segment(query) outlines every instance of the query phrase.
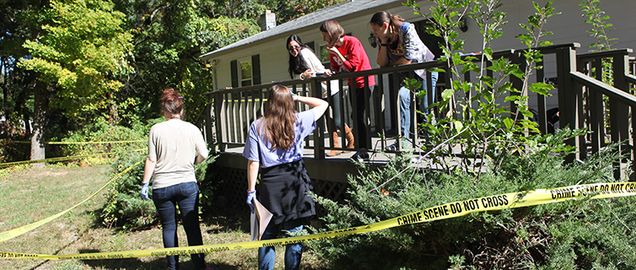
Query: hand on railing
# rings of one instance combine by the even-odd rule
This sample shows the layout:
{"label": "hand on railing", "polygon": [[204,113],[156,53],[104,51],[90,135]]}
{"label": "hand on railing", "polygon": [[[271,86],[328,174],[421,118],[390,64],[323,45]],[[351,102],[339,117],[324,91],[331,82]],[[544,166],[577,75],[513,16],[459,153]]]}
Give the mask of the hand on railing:
{"label": "hand on railing", "polygon": [[307,70],[300,74],[299,77],[302,81],[303,80],[313,77],[315,73],[313,70],[309,69],[307,69]]}

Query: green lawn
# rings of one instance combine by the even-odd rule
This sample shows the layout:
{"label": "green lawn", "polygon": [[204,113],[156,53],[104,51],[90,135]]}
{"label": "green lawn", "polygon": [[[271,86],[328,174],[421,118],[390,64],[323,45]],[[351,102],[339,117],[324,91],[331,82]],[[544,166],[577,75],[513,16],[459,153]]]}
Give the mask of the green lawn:
{"label": "green lawn", "polygon": [[[80,201],[96,190],[108,180],[109,166],[97,166],[95,167],[51,167],[40,169],[34,168],[0,173],[0,233],[41,219],[61,211]],[[105,198],[102,193],[95,198],[62,217],[33,231],[0,244],[0,251],[13,252],[54,254],[66,254],[83,252],[116,251],[139,249],[162,248],[160,227],[134,232],[121,232],[95,225],[94,210],[99,209]],[[0,260],[1,269],[161,269],[165,267],[163,257],[150,257],[137,259],[117,260],[83,261]],[[208,254],[206,260],[221,269],[255,269],[257,263],[256,250],[228,251]],[[202,225],[205,244],[224,243],[249,240],[249,234],[224,225],[223,218],[217,218],[221,221]],[[320,269],[320,262],[309,251],[303,255],[303,269]],[[179,231],[180,246],[186,246],[185,234],[180,226]],[[189,258],[181,256],[182,269],[190,269]],[[282,248],[278,248],[278,268],[282,269]]]}

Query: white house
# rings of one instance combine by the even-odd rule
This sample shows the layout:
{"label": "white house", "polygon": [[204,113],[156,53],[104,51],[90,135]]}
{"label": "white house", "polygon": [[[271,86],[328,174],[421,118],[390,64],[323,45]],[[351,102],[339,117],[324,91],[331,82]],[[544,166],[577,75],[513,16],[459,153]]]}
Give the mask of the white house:
{"label": "white house", "polygon": [[[413,13],[411,9],[402,5],[402,1],[388,0],[373,1],[365,0],[356,0],[339,5],[323,9],[280,25],[214,51],[205,54],[200,57],[213,65],[215,80],[215,89],[219,89],[288,80],[290,79],[287,69],[288,54],[285,42],[289,34],[297,34],[316,51],[321,51],[322,40],[319,27],[322,22],[329,19],[337,19],[344,28],[346,33],[356,36],[361,40],[372,62],[374,62],[377,49],[372,47],[368,40],[370,33],[368,22],[373,13],[383,10],[400,15],[408,21],[415,23],[421,37],[429,47],[433,49],[433,37],[423,32],[425,17]],[[558,0],[553,2],[556,11],[561,13],[551,18],[546,28],[555,34],[547,38],[556,44],[577,42],[583,45],[577,50],[587,53],[590,44],[594,41],[586,31],[591,27],[585,23],[579,6],[580,0]],[[611,17],[610,22],[614,25],[608,36],[618,39],[614,48],[636,48],[636,17],[636,1],[614,1],[602,1],[601,8]],[[494,50],[522,48],[521,43],[514,37],[522,31],[518,24],[526,21],[528,16],[534,12],[530,0],[504,0],[501,8],[507,15],[507,23],[504,28],[504,37],[494,43]],[[459,35],[465,41],[466,51],[479,51],[482,37],[474,22],[469,18],[467,22],[467,30]],[[431,1],[422,1],[420,4],[424,13],[428,10]],[[554,76],[555,70],[545,69],[546,77]]]}

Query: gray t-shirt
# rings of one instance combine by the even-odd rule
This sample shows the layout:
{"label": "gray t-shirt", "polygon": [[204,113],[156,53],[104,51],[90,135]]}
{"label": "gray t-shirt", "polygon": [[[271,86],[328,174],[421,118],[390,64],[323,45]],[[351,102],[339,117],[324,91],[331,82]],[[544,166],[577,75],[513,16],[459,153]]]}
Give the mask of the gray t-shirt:
{"label": "gray t-shirt", "polygon": [[161,188],[185,182],[196,182],[194,170],[194,163],[197,155],[204,159],[208,157],[208,150],[200,130],[192,124],[178,119],[173,119],[153,125],[150,131],[148,146],[148,158],[153,161],[156,161],[152,181],[153,188]]}

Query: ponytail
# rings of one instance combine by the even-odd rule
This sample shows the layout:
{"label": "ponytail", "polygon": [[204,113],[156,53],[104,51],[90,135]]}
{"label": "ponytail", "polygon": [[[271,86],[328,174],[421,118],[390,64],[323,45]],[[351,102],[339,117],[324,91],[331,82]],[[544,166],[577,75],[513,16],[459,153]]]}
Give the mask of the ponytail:
{"label": "ponytail", "polygon": [[371,18],[370,23],[373,24],[380,26],[384,24],[385,23],[389,23],[389,27],[393,29],[397,28],[397,22],[401,23],[405,21],[403,18],[398,15],[393,15],[386,11],[382,11],[374,14]]}

